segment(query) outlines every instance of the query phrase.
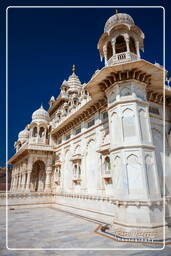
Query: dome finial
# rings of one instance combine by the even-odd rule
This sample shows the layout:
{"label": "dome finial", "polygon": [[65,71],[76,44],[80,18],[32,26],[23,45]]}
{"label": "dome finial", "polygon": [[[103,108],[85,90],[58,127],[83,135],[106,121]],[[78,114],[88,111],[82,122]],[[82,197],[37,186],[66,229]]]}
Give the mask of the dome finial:
{"label": "dome finial", "polygon": [[116,9],[116,14],[118,14],[118,9]]}
{"label": "dome finial", "polygon": [[76,67],[74,63],[72,67],[72,72],[75,73]]}
{"label": "dome finial", "polygon": [[43,109],[43,105],[42,102],[40,108]]}

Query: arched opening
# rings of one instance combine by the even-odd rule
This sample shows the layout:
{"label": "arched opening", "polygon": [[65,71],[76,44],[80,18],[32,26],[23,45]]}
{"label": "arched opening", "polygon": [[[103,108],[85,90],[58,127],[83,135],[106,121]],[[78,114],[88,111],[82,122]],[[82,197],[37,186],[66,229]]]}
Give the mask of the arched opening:
{"label": "arched opening", "polygon": [[40,137],[43,137],[45,133],[44,131],[44,127],[40,127],[39,134]]}
{"label": "arched opening", "polygon": [[107,44],[107,60],[108,60],[113,56],[113,52],[111,43],[110,40]]}
{"label": "arched opening", "polygon": [[116,40],[115,46],[115,50],[116,54],[120,53],[128,51],[127,50],[126,43],[124,37],[122,36],[118,36]]}
{"label": "arched opening", "polygon": [[37,136],[37,127],[35,127],[33,128],[33,132],[32,136],[35,137]]}
{"label": "arched opening", "polygon": [[129,43],[129,47],[131,52],[135,54],[137,54],[136,50],[135,43],[134,39],[131,37],[130,36]]}
{"label": "arched opening", "polygon": [[105,168],[105,172],[110,172],[111,168],[110,158],[107,156],[105,158],[104,164]]}
{"label": "arched opening", "polygon": [[45,165],[43,161],[39,160],[37,161],[33,164],[32,173],[31,171],[30,187],[30,191],[33,192],[40,191],[38,192],[43,192],[45,187],[45,180],[46,176],[45,171]]}
{"label": "arched opening", "polygon": [[74,175],[78,174],[77,173],[77,165],[74,165]]}

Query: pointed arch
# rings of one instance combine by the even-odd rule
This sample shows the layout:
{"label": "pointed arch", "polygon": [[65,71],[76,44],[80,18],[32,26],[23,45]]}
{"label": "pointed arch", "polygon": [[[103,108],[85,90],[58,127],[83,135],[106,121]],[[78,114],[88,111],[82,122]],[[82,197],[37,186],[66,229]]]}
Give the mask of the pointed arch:
{"label": "pointed arch", "polygon": [[137,54],[135,43],[135,39],[134,41],[133,37],[130,37],[129,42],[129,46],[130,50],[132,53]]}
{"label": "pointed arch", "polygon": [[39,192],[43,192],[45,187],[45,181],[46,177],[45,168],[46,168],[45,164],[43,160],[36,160],[38,161],[34,162],[32,169],[30,181],[30,187],[31,191]]}
{"label": "pointed arch", "polygon": [[115,49],[116,54],[126,52],[127,51],[126,42],[123,36],[121,35],[120,35],[116,38]]}
{"label": "pointed arch", "polygon": [[122,116],[123,130],[124,139],[126,139],[131,138],[136,136],[136,129],[135,118],[134,111],[132,109],[128,108],[127,108],[123,111],[122,115],[124,116]]}
{"label": "pointed arch", "polygon": [[113,52],[112,45],[110,41],[108,41],[107,44],[107,60],[108,60],[113,56]]}

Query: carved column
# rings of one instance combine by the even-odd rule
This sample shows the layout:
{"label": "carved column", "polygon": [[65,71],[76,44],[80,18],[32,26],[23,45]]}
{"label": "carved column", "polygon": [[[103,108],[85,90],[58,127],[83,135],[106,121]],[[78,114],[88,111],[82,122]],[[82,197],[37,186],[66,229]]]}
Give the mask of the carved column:
{"label": "carved column", "polygon": [[126,43],[127,52],[130,52],[129,42],[129,38],[127,38],[125,39]]}
{"label": "carved column", "polygon": [[26,169],[25,171],[24,169],[23,173],[22,177],[23,175],[22,180],[22,191],[25,191],[25,187],[26,179]]}
{"label": "carved column", "polygon": [[25,190],[26,176],[26,163],[23,164],[22,173],[22,179],[21,188],[23,192]]}
{"label": "carved column", "polygon": [[116,41],[116,40],[117,39],[113,38],[112,37],[111,42],[113,53],[114,56],[116,53],[115,45]]}
{"label": "carved column", "polygon": [[[12,176],[10,189],[11,193],[13,191],[14,181],[14,173],[12,173]],[[14,171],[13,170],[13,172],[14,172]]]}
{"label": "carved column", "polygon": [[15,171],[14,177],[13,188],[14,193],[16,190],[17,178],[16,173]]}
{"label": "carved column", "polygon": [[20,180],[19,187],[19,191],[22,191],[22,183],[23,177],[23,173],[24,172],[20,173]]}
{"label": "carved column", "polygon": [[107,66],[107,46],[105,44],[103,47],[104,58],[105,62],[105,66]]}
{"label": "carved column", "polygon": [[21,177],[21,173],[19,171],[18,176],[18,178],[17,191],[20,191],[20,183]]}
{"label": "carved column", "polygon": [[17,169],[16,180],[15,192],[16,191],[18,190],[19,177],[19,173]]}
{"label": "carved column", "polygon": [[36,143],[40,142],[39,141],[39,134],[40,128],[41,127],[37,126],[37,132]]}
{"label": "carved column", "polygon": [[51,167],[47,167],[46,173],[45,188],[45,192],[51,192],[51,183],[50,176],[51,178],[52,168]]}
{"label": "carved column", "polygon": [[136,41],[136,50],[138,58],[140,59],[140,55],[139,46],[139,41]]}
{"label": "carved column", "polygon": [[33,170],[27,170],[27,175],[26,188],[26,192],[30,192],[30,183],[31,171]]}

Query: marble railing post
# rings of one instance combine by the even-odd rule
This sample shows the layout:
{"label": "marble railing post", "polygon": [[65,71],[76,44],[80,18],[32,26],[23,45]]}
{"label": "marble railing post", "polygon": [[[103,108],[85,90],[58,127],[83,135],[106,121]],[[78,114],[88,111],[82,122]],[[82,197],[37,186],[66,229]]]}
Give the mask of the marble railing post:
{"label": "marble railing post", "polygon": [[45,186],[45,192],[50,192],[51,191],[50,176],[52,171],[51,167],[48,167],[46,171],[46,175]]}
{"label": "marble railing post", "polygon": [[30,180],[31,174],[31,170],[27,170],[27,175],[26,188],[26,192],[30,192]]}

